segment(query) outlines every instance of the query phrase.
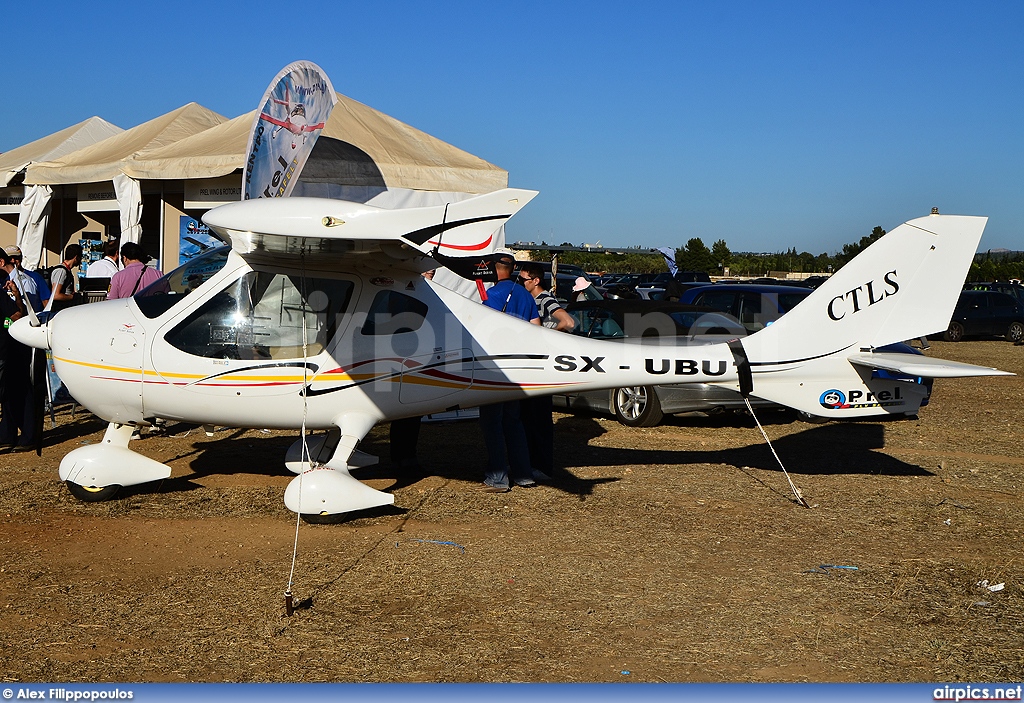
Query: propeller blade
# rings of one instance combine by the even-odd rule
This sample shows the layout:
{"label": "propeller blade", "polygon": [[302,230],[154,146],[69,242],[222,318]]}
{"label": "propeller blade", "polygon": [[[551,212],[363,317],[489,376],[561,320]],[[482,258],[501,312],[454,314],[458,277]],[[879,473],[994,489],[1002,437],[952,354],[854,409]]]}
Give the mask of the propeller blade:
{"label": "propeller blade", "polygon": [[30,369],[30,380],[31,386],[30,391],[32,399],[32,422],[36,440],[35,445],[37,456],[41,456],[43,445],[43,437],[45,413],[45,404],[49,398],[48,385],[47,363],[45,350],[33,348]]}

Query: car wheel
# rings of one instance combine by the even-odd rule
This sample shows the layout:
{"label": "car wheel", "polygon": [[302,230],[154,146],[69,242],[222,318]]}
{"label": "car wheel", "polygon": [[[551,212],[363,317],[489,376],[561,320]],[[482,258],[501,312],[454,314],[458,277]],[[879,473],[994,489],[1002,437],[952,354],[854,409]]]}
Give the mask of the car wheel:
{"label": "car wheel", "polygon": [[615,416],[621,424],[632,427],[652,427],[658,425],[664,416],[659,400],[653,386],[632,387],[620,388],[612,391],[613,408]]}
{"label": "car wheel", "polygon": [[1015,343],[1021,342],[1024,338],[1024,323],[1018,322],[1012,322],[1007,330],[1006,337],[1007,341]]}
{"label": "car wheel", "polygon": [[952,342],[958,342],[962,340],[964,335],[964,327],[959,323],[954,321],[950,323],[948,328],[944,335],[944,340]]}
{"label": "car wheel", "polygon": [[821,424],[829,422],[830,418],[812,414],[801,410],[796,410],[797,419],[803,422],[811,424]]}

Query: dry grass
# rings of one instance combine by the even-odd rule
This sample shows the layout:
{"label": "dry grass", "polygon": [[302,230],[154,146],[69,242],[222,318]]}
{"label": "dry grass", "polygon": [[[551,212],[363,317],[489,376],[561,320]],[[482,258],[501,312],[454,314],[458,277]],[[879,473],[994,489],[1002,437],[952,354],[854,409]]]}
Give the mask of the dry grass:
{"label": "dry grass", "polygon": [[[142,439],[132,447],[173,466],[173,479],[102,504],[79,504],[55,476],[60,457],[84,441],[98,441],[103,427],[93,418],[62,412],[53,447],[35,455],[4,455],[0,504],[0,670],[8,681],[1000,681],[1024,679],[1021,536],[1024,445],[1020,414],[1024,378],[941,381],[919,421],[810,425],[769,414],[766,430],[813,509],[799,508],[756,429],[744,418],[678,417],[653,430],[626,429],[605,418],[559,415],[555,432],[562,469],[553,485],[496,496],[475,492],[484,455],[474,424],[425,425],[420,441],[424,475],[396,475],[386,464],[363,471],[364,481],[396,494],[396,508],[331,526],[300,525],[294,587],[296,614],[282,617],[296,523],[281,501],[289,479],[281,459],[291,436],[223,430],[212,438],[178,425],[171,437]],[[1024,372],[1024,349],[996,341],[936,345],[933,355]],[[376,429],[363,448],[387,457],[387,427]],[[975,585],[981,579],[1007,586],[994,594]],[[857,570],[820,570],[822,564],[857,566]]]}

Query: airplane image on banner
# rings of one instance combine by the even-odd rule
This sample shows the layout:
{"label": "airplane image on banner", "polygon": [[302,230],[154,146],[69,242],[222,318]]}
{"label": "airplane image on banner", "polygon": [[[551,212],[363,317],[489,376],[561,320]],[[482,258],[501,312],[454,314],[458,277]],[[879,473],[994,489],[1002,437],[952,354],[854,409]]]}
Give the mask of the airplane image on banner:
{"label": "airplane image on banner", "polygon": [[292,136],[291,148],[295,149],[298,145],[296,139],[301,136],[303,145],[310,132],[322,129],[327,122],[323,121],[313,124],[307,124],[305,106],[302,102],[292,103],[286,86],[285,100],[272,99],[273,104],[284,105],[286,117],[281,119],[265,113],[259,114],[259,119],[269,122],[276,126],[271,132],[271,139],[276,138],[281,130],[287,130]]}
{"label": "airplane image on banner", "polygon": [[[289,196],[337,100],[333,87],[326,75],[317,65],[307,61],[297,61],[283,68],[270,84],[261,100],[259,110],[254,120],[247,145],[243,181],[242,200]],[[285,131],[290,139],[279,140],[278,136]]]}

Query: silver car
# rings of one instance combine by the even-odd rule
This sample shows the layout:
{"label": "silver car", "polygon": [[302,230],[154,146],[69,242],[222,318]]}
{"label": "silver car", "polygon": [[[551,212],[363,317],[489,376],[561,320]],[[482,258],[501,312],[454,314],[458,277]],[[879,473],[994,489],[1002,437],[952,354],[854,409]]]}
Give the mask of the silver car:
{"label": "silver car", "polygon": [[[747,330],[732,317],[704,307],[646,300],[605,300],[569,304],[567,309],[577,322],[573,334],[608,340],[621,339],[624,344],[664,344],[670,346],[714,344],[748,334]],[[690,383],[642,386],[554,395],[554,406],[574,410],[588,410],[612,415],[624,425],[638,427],[649,427],[658,425],[665,415],[696,411],[715,414],[727,411],[745,411],[747,406],[739,392],[714,385]],[[757,407],[782,407],[767,401],[751,398],[751,405]]]}

